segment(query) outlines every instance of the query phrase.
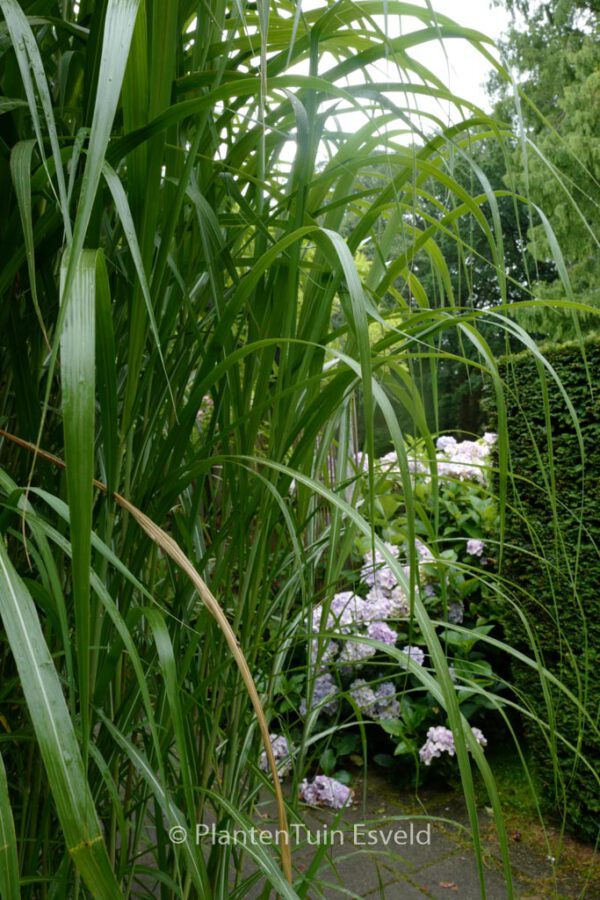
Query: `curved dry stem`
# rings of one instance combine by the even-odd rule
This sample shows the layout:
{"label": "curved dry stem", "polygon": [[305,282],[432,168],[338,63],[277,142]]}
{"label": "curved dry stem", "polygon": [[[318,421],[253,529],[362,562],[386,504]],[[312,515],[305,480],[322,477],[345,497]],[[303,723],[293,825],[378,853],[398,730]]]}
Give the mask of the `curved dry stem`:
{"label": "curved dry stem", "polygon": [[[255,712],[273,780],[280,832],[285,836],[279,844],[282,869],[288,882],[292,883],[291,849],[285,804],[270,739],[268,726],[251,672],[232,628],[217,600],[175,540],[134,505],[121,495],[115,492],[112,496],[116,503],[131,514],[141,528],[186,574],[194,586],[202,601],[221,629],[233,657],[239,669]],[[0,436],[14,443],[61,468],[66,468],[64,461],[31,443],[1,429]],[[94,486],[107,494],[107,486],[102,482],[94,479]]]}

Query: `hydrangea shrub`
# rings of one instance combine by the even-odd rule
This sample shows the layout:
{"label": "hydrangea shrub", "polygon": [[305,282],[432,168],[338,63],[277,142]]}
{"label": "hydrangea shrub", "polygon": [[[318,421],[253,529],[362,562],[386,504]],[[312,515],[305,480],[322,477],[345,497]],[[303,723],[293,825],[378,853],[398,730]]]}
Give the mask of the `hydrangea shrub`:
{"label": "hydrangea shrub", "polygon": [[[449,758],[455,754],[452,733],[446,728],[444,715],[417,677],[419,667],[428,666],[425,644],[410,611],[409,585],[412,579],[449,652],[452,676],[457,684],[463,712],[469,720],[486,704],[471,687],[496,688],[492,667],[476,642],[495,626],[489,615],[491,604],[482,587],[490,556],[496,532],[496,505],[490,491],[489,466],[495,435],[488,433],[478,441],[460,441],[445,435],[437,441],[437,531],[432,541],[430,524],[434,517],[432,465],[419,445],[413,447],[410,463],[415,494],[422,509],[429,514],[410,553],[399,465],[393,452],[374,462],[376,478],[375,527],[390,554],[397,559],[403,576],[400,580],[378,550],[359,542],[353,584],[341,585],[337,593],[314,604],[309,620],[309,678],[306,696],[300,704],[300,716],[316,715],[329,719],[341,712],[380,727],[395,741],[395,754],[413,760],[415,770],[441,756],[442,746]],[[359,481],[368,469],[364,455],[353,461]],[[447,627],[459,623],[471,632],[470,640]],[[386,645],[400,652],[394,661],[383,652]],[[477,727],[473,732],[482,747],[487,741]]]}

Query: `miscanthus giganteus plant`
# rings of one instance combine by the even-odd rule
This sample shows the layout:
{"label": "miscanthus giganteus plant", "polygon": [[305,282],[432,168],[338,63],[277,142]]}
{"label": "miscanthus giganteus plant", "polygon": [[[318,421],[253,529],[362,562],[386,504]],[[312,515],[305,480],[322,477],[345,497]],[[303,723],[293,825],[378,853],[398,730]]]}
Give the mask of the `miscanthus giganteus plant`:
{"label": "miscanthus giganteus plant", "polygon": [[[0,185],[2,200],[0,276],[0,567],[1,663],[0,892],[3,897],[99,896],[244,897],[260,877],[286,898],[320,893],[318,878],[309,886],[284,847],[197,845],[169,840],[169,831],[213,819],[223,828],[251,829],[259,788],[271,784],[258,762],[263,749],[276,775],[269,739],[274,687],[287,662],[288,649],[316,594],[335,584],[356,531],[371,536],[368,513],[349,504],[346,467],[355,406],[365,422],[364,450],[373,458],[373,411],[381,409],[400,460],[406,452],[388,392],[407,402],[420,434],[432,440],[407,361],[414,353],[434,369],[446,333],[457,330],[473,351],[464,362],[495,380],[502,424],[502,388],[479,324],[483,311],[457,307],[436,236],[450,233],[468,251],[461,223],[482,230],[501,289],[506,280],[495,196],[477,168],[471,193],[453,178],[451,160],[476,142],[510,137],[508,130],[453,94],[410,53],[417,46],[461,35],[485,52],[486,40],[423,7],[388,0],[297,2],[113,0],[46,2],[0,0]],[[452,729],[484,889],[471,766],[479,766],[490,793],[511,892],[506,840],[492,773],[460,712],[442,648],[423,608],[413,604],[433,668],[429,676]],[[435,302],[423,288],[412,262],[425,252],[439,284]],[[423,96],[461,110],[449,127],[441,114],[421,110]],[[408,521],[419,515],[405,470]],[[442,185],[447,202],[431,204],[430,184]],[[526,339],[499,311],[495,325]],[[498,464],[506,479],[507,449],[501,433]],[[398,30],[398,17],[410,17],[414,31]],[[344,113],[359,110],[363,118],[350,127]],[[285,827],[286,809],[278,794],[280,827]],[[369,340],[373,321],[384,336]]]}

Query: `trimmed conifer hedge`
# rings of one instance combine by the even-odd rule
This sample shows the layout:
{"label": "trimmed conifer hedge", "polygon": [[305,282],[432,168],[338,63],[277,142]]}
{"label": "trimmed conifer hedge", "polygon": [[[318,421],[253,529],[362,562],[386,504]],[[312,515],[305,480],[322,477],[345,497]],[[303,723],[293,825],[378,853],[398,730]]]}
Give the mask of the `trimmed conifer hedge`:
{"label": "trimmed conifer hedge", "polygon": [[[579,435],[566,400],[547,368],[541,382],[539,363],[529,351],[504,359],[501,371],[507,387],[508,424],[512,469],[516,477],[510,490],[506,534],[507,545],[500,571],[515,587],[515,598],[533,629],[547,668],[578,697],[596,724],[596,730],[571,700],[547,682],[553,710],[549,718],[540,676],[529,667],[513,665],[513,682],[539,717],[551,723],[546,735],[529,722],[526,729],[543,797],[565,812],[568,828],[586,839],[597,841],[600,824],[600,739],[598,735],[600,690],[600,336],[594,334],[581,344],[577,342],[542,347],[544,356],[558,376],[575,410],[580,430]],[[500,613],[509,643],[531,656],[531,649],[525,628],[515,609],[506,603]],[[595,771],[577,759],[577,753],[555,737],[558,733],[577,749]],[[557,758],[561,777],[555,783],[553,758]],[[486,407],[491,410],[491,397],[486,396]]]}

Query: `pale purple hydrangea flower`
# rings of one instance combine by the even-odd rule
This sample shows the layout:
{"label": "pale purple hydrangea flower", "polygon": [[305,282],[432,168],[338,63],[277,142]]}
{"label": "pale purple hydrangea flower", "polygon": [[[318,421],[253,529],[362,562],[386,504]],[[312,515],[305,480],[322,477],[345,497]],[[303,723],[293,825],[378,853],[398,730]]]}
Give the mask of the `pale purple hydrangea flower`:
{"label": "pale purple hydrangea flower", "polygon": [[447,435],[443,435],[437,439],[436,444],[437,449],[442,452],[447,453],[451,453],[457,445],[457,441],[454,437]]}
{"label": "pale purple hydrangea flower", "polygon": [[443,726],[435,726],[428,729],[426,741],[419,751],[419,756],[423,764],[427,766],[431,765],[432,760],[439,757],[445,752],[451,756],[455,756],[455,750],[454,737],[451,730]]}
{"label": "pale purple hydrangea flower", "polygon": [[[319,658],[319,667],[324,666],[335,659],[339,651],[339,645],[333,641],[328,641],[324,647],[321,655]],[[311,642],[312,657],[313,661],[317,660],[319,646],[319,641],[316,639]]]}
{"label": "pale purple hydrangea flower", "polygon": [[374,640],[380,641],[386,644],[391,645],[395,644],[398,637],[397,632],[390,628],[385,622],[379,621],[374,621],[369,624],[367,631],[368,637]]}
{"label": "pale purple hydrangea flower", "polygon": [[330,613],[337,619],[344,624],[350,624],[356,620],[359,614],[358,610],[360,609],[364,601],[350,590],[336,593],[332,599],[330,607]]}
{"label": "pale purple hydrangea flower", "polygon": [[[372,587],[376,587],[382,590],[390,591],[396,586],[397,580],[394,574],[387,564],[381,552],[376,549],[374,553],[371,550],[364,555],[364,564],[361,570],[361,577],[362,581]],[[399,551],[398,547],[389,543],[385,543],[386,549],[397,559]]]}
{"label": "pale purple hydrangea flower", "polygon": [[362,712],[371,715],[374,709],[376,702],[375,692],[364,679],[356,679],[350,686],[349,692],[351,697]]}
{"label": "pale purple hydrangea flower", "polygon": [[390,597],[389,597],[391,608],[390,617],[395,618],[405,618],[409,616],[410,612],[410,608],[409,599],[404,590],[400,585],[399,585],[390,591]]}
{"label": "pale purple hydrangea flower", "polygon": [[[497,439],[497,434],[486,432],[479,441],[458,441],[450,435],[441,435],[436,442],[438,473],[440,477],[449,477],[464,480],[474,480],[483,484],[487,481],[484,468],[488,463],[491,450]],[[399,474],[400,470],[397,454],[393,451],[378,459],[378,463],[382,469],[390,474]],[[427,484],[430,480],[430,472],[426,463],[420,459],[416,457],[407,459],[410,473],[421,475]]]}
{"label": "pale purple hydrangea flower", "polygon": [[409,458],[407,462],[408,462],[408,467],[410,474],[419,474],[426,475],[429,481],[429,477],[430,471],[427,465],[420,460],[413,458]]}
{"label": "pale purple hydrangea flower", "polygon": [[[270,734],[271,745],[276,763],[278,774],[282,777],[289,773],[292,767],[291,754],[291,748],[286,738],[282,735]],[[265,772],[270,772],[270,768],[266,752],[263,750],[260,757],[259,764],[260,769]]]}
{"label": "pale purple hydrangea flower", "polygon": [[[391,451],[379,459],[380,467],[389,475],[395,475],[400,476],[401,472],[400,464],[397,455],[395,451]],[[429,475],[429,468],[423,461],[415,457],[409,457],[407,460],[407,466],[410,474],[416,474]]]}
{"label": "pale purple hydrangea flower", "polygon": [[330,607],[326,622],[322,621],[324,606],[322,602],[313,608],[312,617],[312,628],[315,632],[326,630],[344,633],[348,633],[354,624],[362,620],[365,601],[350,591],[345,591],[334,595]]}
{"label": "pale purple hydrangea flower", "polygon": [[393,682],[385,682],[374,689],[363,679],[357,679],[350,687],[350,694],[361,711],[366,715],[375,720],[398,718],[400,714],[400,705],[396,698],[396,690]]}
{"label": "pale purple hydrangea flower", "polygon": [[359,665],[377,653],[376,648],[365,643],[356,641],[345,641],[339,659],[343,662],[349,663],[353,665]]}
{"label": "pale purple hydrangea flower", "polygon": [[355,454],[351,459],[355,466],[359,471],[368,472],[369,466],[369,457],[367,453],[360,452]]}
{"label": "pale purple hydrangea flower", "polygon": [[379,458],[379,463],[381,467],[388,469],[392,468],[397,470],[398,466],[398,460],[397,455],[395,451],[392,451]]}
{"label": "pale purple hydrangea flower", "polygon": [[393,682],[384,682],[376,689],[375,694],[376,704],[374,712],[374,718],[381,720],[399,718],[401,710],[400,704],[396,697],[396,690]]}
{"label": "pale purple hydrangea flower", "polygon": [[214,401],[211,394],[207,393],[202,397],[199,408],[196,415],[196,423],[199,430],[203,429],[214,412]]}
{"label": "pale purple hydrangea flower", "polygon": [[379,585],[372,586],[366,596],[365,604],[362,610],[362,618],[364,622],[369,622],[391,618],[404,618],[409,616],[409,600],[403,587],[396,583],[390,590]]}
{"label": "pale purple hydrangea flower", "polygon": [[386,619],[392,616],[393,608],[392,600],[388,593],[377,587],[372,587],[368,593],[365,600],[365,606],[363,610],[363,621],[368,622]]}
{"label": "pale purple hydrangea flower", "polygon": [[411,645],[407,645],[403,648],[403,652],[407,655],[409,659],[418,665],[423,666],[425,658],[425,653],[420,647]]}
{"label": "pale purple hydrangea flower", "polygon": [[[395,475],[400,476],[401,470],[397,454],[395,451],[392,451],[379,458],[378,463],[380,467],[389,475]],[[410,474],[416,474],[429,475],[429,469],[423,461],[415,457],[409,457],[407,460],[407,466]]]}
{"label": "pale purple hydrangea flower", "polygon": [[487,740],[479,728],[475,727],[472,727],[471,730],[479,745],[485,748],[487,745]]}
{"label": "pale purple hydrangea flower", "polygon": [[425,563],[433,562],[435,558],[433,554],[429,548],[419,539],[415,539],[415,549],[420,562]]}
{"label": "pale purple hydrangea flower", "polygon": [[378,564],[374,568],[372,564],[367,564],[361,570],[361,580],[366,584],[379,590],[390,591],[396,586],[397,580],[395,575],[389,566],[382,564]]}
{"label": "pale purple hydrangea flower", "polygon": [[490,436],[480,441],[467,441],[457,442],[451,438],[440,438],[437,443],[438,453],[437,457],[438,465],[438,473],[440,477],[450,477],[462,480],[473,480],[486,484],[486,475],[485,468],[488,464],[493,441]]}
{"label": "pale purple hydrangea flower", "polygon": [[479,539],[468,539],[466,547],[467,553],[473,556],[481,557],[484,551],[485,545],[483,541]]}
{"label": "pale purple hydrangea flower", "polygon": [[347,633],[351,627],[362,620],[365,603],[364,599],[351,592],[342,592],[335,595],[331,604],[331,612],[334,618],[335,625],[339,627],[342,633]]}
{"label": "pale purple hydrangea flower", "polygon": [[[439,758],[443,752],[453,757],[456,751],[453,734],[451,730],[443,726],[435,726],[428,729],[426,741],[419,751],[420,758],[424,765],[429,766],[434,758]],[[483,747],[487,746],[487,741],[480,729],[473,727],[471,730],[478,743]]]}
{"label": "pale purple hydrangea flower", "polygon": [[300,799],[308,805],[341,809],[352,804],[353,791],[336,779],[323,775],[318,775],[311,781],[305,779],[300,786]]}
{"label": "pale purple hydrangea flower", "polygon": [[[427,583],[433,582],[437,583],[438,577],[435,572],[431,571],[431,564],[435,562],[435,556],[426,544],[419,539],[415,539],[416,564],[415,568],[416,576],[415,581],[419,587],[424,588]],[[411,565],[407,564],[403,569],[406,580],[410,582],[411,574]],[[408,543],[405,547],[408,557]]]}
{"label": "pale purple hydrangea flower", "polygon": [[[318,711],[327,715],[334,715],[337,710],[339,703],[338,697],[339,691],[338,687],[331,674],[326,672],[317,677],[314,682],[312,698],[312,708],[318,708]],[[300,706],[300,714],[304,717],[307,713],[307,704],[306,700],[302,700]]]}

